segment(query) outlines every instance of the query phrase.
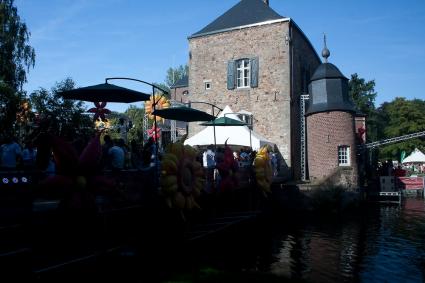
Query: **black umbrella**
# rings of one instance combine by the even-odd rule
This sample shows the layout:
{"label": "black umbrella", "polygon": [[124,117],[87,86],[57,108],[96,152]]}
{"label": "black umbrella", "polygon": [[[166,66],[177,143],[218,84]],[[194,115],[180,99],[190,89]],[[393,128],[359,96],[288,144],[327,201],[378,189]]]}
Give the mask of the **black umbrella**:
{"label": "black umbrella", "polygon": [[210,121],[215,119],[215,117],[214,116],[202,111],[192,108],[184,106],[176,106],[178,107],[174,107],[168,108],[155,110],[153,113],[154,115],[159,116],[166,119],[173,120],[183,121],[187,122],[202,121]]}
{"label": "black umbrella", "polygon": [[63,98],[68,99],[87,101],[94,102],[114,102],[129,103],[141,101],[146,101],[150,99],[150,95],[122,87],[114,85],[114,84],[105,83],[92,86],[84,87],[62,92],[60,94]]}
{"label": "black umbrella", "polygon": [[215,119],[215,120],[203,123],[199,124],[201,125],[206,126],[246,126],[247,124],[247,123],[234,119],[227,117],[222,117]]}

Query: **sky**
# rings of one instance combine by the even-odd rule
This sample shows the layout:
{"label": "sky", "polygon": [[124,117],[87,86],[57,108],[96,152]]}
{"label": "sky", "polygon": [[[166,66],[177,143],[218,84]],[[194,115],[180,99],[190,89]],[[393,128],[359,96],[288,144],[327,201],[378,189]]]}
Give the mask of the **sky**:
{"label": "sky", "polygon": [[[103,83],[106,77],[129,77],[151,82],[164,82],[168,68],[188,63],[188,36],[200,30],[240,1],[237,0],[75,0],[15,0],[21,20],[26,23],[31,33],[30,43],[36,50],[36,65],[30,71],[24,89],[29,93],[41,87],[49,90],[57,82],[70,76],[80,87]],[[375,105],[400,97],[425,99],[424,83],[425,79],[425,0],[383,1],[360,0],[354,1],[328,0],[270,0],[270,7],[283,16],[292,18],[306,35],[320,55],[323,45],[323,33],[327,34],[327,44],[331,54],[329,61],[337,66],[347,78],[354,73],[367,80],[375,80],[377,94]],[[152,91],[139,83],[115,80],[115,84],[141,91]],[[123,111],[129,106],[124,104],[108,104],[110,110]]]}

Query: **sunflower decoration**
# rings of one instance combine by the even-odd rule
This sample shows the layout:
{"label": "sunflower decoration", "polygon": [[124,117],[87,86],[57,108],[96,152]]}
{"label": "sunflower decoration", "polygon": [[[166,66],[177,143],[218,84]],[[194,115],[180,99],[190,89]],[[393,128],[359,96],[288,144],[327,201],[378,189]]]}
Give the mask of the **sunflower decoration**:
{"label": "sunflower decoration", "polygon": [[162,158],[161,178],[160,183],[162,192],[166,198],[168,206],[182,209],[191,210],[194,208],[200,208],[195,199],[198,198],[205,182],[203,169],[201,164],[196,160],[197,152],[195,149],[188,145],[184,146],[181,141],[168,145]]}
{"label": "sunflower decoration", "polygon": [[268,155],[269,149],[269,145],[264,145],[266,146],[261,147],[256,156],[254,160],[254,167],[257,184],[261,190],[265,193],[271,193],[270,186],[271,188],[272,178],[272,169],[269,154]]}
{"label": "sunflower decoration", "polygon": [[[155,107],[156,110],[168,108],[170,107],[170,101],[165,97],[158,94],[156,94],[151,96],[149,101],[145,102],[145,113],[148,115],[149,119],[153,120],[154,119],[154,115],[152,114],[154,110],[153,106],[154,102],[158,102],[157,103]],[[162,121],[163,123],[164,119],[162,117],[156,116],[156,121]]]}

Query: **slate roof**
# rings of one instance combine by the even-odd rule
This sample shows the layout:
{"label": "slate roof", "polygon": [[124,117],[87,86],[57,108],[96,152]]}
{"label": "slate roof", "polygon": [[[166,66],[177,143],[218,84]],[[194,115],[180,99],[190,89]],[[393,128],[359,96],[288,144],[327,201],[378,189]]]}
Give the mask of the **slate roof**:
{"label": "slate roof", "polygon": [[351,100],[348,90],[348,80],[340,71],[336,66],[330,63],[323,63],[317,67],[310,81],[309,87],[310,101],[305,115],[307,116],[313,114],[322,112],[337,111],[356,113],[357,111],[354,104]]}
{"label": "slate roof", "polygon": [[277,13],[261,0],[243,0],[241,1],[201,30],[191,35],[189,38],[201,36],[225,31],[233,28],[274,20],[285,19]]}
{"label": "slate roof", "polygon": [[336,66],[331,63],[321,63],[315,71],[312,77],[311,76],[311,81],[313,81],[326,78],[342,78],[348,80],[340,71]]}
{"label": "slate roof", "polygon": [[188,85],[188,76],[185,76],[183,77],[177,81],[170,87],[171,89],[181,87],[187,87]]}

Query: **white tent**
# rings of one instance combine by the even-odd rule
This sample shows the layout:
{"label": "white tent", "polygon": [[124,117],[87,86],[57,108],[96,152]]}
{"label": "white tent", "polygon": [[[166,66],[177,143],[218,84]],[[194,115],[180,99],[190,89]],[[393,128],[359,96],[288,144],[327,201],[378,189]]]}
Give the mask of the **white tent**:
{"label": "white tent", "polygon": [[402,161],[402,163],[425,163],[425,154],[421,152],[421,151],[416,148],[411,154]]}
{"label": "white tent", "polygon": [[[275,145],[259,134],[249,129],[248,126],[215,126],[216,138],[216,143],[221,145],[225,144],[227,139],[227,144],[232,145],[246,146],[249,147],[251,142],[253,150],[258,150],[262,146],[266,144]],[[214,126],[208,126],[201,131],[185,141],[184,143],[192,146],[199,145],[209,145],[214,144]],[[217,117],[228,117],[236,120],[241,121],[234,113],[229,106],[226,106],[222,112]]]}

